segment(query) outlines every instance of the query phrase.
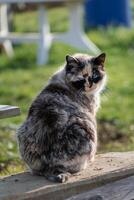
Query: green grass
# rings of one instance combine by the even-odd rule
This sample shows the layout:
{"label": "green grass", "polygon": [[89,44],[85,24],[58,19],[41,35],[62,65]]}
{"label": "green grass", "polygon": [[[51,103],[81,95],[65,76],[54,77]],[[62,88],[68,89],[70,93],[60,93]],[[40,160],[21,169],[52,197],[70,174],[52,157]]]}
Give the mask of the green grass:
{"label": "green grass", "polygon": [[[125,151],[134,149],[134,138],[133,134],[134,130],[134,67],[133,63],[134,55],[134,31],[129,29],[108,27],[110,28],[105,29],[101,28],[88,31],[87,34],[90,39],[95,42],[98,47],[103,51],[107,53],[106,69],[108,74],[108,85],[102,97],[102,107],[98,113],[99,131],[100,145],[99,150],[100,152],[111,151]],[[22,170],[24,167],[22,162],[20,161],[16,142],[15,133],[16,129],[23,121],[25,119],[28,108],[32,100],[44,86],[47,82],[49,78],[58,68],[64,61],[65,55],[74,53],[79,50],[74,49],[69,46],[59,43],[54,43],[50,51],[50,58],[47,65],[40,67],[36,65],[36,57],[37,47],[35,44],[19,45],[15,46],[15,55],[13,59],[9,59],[4,53],[0,55],[0,104],[18,105],[21,109],[21,115],[17,117],[0,120],[0,167],[1,175],[16,172]],[[27,13],[16,14],[14,17],[14,27],[16,32],[37,31],[37,12],[31,12]],[[51,24],[52,31],[66,31],[68,26],[67,19],[67,11],[62,9],[56,9],[51,11],[49,16]]]}

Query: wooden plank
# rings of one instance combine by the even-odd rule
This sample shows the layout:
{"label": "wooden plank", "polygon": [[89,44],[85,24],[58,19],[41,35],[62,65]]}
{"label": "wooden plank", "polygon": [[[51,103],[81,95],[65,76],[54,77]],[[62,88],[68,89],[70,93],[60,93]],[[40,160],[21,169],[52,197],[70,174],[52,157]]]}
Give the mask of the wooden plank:
{"label": "wooden plank", "polygon": [[5,118],[11,117],[15,116],[20,115],[20,109],[16,106],[2,105],[0,105],[0,119]]}
{"label": "wooden plank", "polygon": [[134,176],[132,176],[118,181],[116,181],[113,183],[106,184],[105,186],[94,189],[91,191],[77,195],[67,199],[65,200],[91,200],[111,200],[134,200]]}
{"label": "wooden plank", "polygon": [[90,190],[104,185],[108,183],[113,182],[129,176],[134,175],[134,152],[126,152],[124,153],[110,153],[97,155],[94,163],[90,163],[87,169],[71,177],[67,183],[60,184],[52,183],[48,181],[43,177],[36,176],[32,176],[29,172],[26,172],[6,177],[0,179],[0,200],[15,200],[13,199],[21,200],[25,199],[26,200],[51,200],[49,199],[58,200],[62,200],[81,193],[86,192]]}

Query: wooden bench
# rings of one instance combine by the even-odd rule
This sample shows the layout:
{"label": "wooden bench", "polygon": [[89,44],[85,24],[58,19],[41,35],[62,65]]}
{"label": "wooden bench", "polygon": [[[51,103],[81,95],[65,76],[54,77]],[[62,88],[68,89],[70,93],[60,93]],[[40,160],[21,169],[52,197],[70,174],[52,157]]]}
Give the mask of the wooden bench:
{"label": "wooden bench", "polygon": [[20,109],[16,106],[2,105],[0,105],[0,119],[4,118],[13,117],[19,115],[20,115]]}
{"label": "wooden bench", "polygon": [[[53,41],[60,41],[70,45],[81,50],[86,50],[93,54],[97,54],[101,52],[98,48],[84,33],[83,27],[81,23],[81,11],[83,7],[83,4],[84,0],[29,0],[0,0],[0,24],[1,28],[0,33],[0,43],[3,43],[5,50],[9,56],[13,56],[13,52],[12,43],[32,43],[37,42],[38,44],[37,63],[39,64],[43,64],[47,63],[49,55],[49,50],[51,45]],[[7,5],[9,5],[13,3],[34,3],[38,5],[39,15],[39,33],[31,33],[19,34],[11,33],[9,32],[8,21],[8,9]],[[68,8],[69,16],[69,28],[68,32],[64,33],[51,33],[47,15],[47,8],[51,6],[55,6],[57,4],[63,6],[63,5],[67,7]]]}
{"label": "wooden bench", "polygon": [[[33,176],[28,172],[24,172],[5,177],[0,177],[0,200],[45,200],[84,200],[134,200],[134,152],[128,152],[122,153],[116,152],[114,153],[109,153],[97,155],[94,163],[90,163],[87,169],[72,176],[67,183],[62,184],[58,184],[50,182],[43,177],[39,176]],[[18,107],[14,106],[0,105],[0,118],[12,117],[20,114],[20,110]]]}
{"label": "wooden bench", "polygon": [[[114,153],[109,153],[97,155],[94,163],[90,163],[87,169],[71,177],[67,183],[60,184],[48,182],[44,177],[34,176],[28,172],[24,172],[17,174],[1,178],[0,181],[0,200],[16,200],[14,199],[21,200],[64,200],[68,198],[68,200],[102,200],[100,199],[109,200],[134,200],[134,152],[128,152],[122,153],[116,152]],[[97,195],[99,197],[92,198]]]}

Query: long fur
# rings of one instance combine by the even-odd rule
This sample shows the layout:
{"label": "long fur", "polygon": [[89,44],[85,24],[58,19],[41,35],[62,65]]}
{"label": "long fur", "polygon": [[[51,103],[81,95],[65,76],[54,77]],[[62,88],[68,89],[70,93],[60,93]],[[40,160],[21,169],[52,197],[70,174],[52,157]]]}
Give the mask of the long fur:
{"label": "long fur", "polygon": [[[32,103],[29,110],[27,118],[17,131],[17,135],[20,153],[22,158],[27,164],[33,173],[45,176],[50,180],[61,182],[63,182],[67,180],[69,176],[68,174],[77,172],[86,168],[89,160],[93,160],[97,147],[97,136],[96,113],[99,107],[100,101],[100,93],[105,84],[106,76],[102,69],[102,79],[97,83],[92,83],[92,87],[88,86],[87,77],[83,83],[77,80],[84,76],[92,76],[92,69],[95,65],[94,62],[94,58],[81,54],[68,57],[65,66],[52,76],[47,85],[40,93]],[[99,66],[103,65],[101,60]],[[85,84],[82,86],[79,84]]]}

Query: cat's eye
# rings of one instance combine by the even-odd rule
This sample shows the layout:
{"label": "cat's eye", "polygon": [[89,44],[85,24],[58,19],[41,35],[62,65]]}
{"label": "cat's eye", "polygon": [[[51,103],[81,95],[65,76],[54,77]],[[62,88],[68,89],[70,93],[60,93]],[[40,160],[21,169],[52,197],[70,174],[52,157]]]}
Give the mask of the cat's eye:
{"label": "cat's eye", "polygon": [[95,84],[96,83],[101,80],[101,76],[99,72],[100,71],[95,70],[93,71],[92,80]]}
{"label": "cat's eye", "polygon": [[85,63],[83,62],[79,62],[79,65],[81,69],[85,67]]}

